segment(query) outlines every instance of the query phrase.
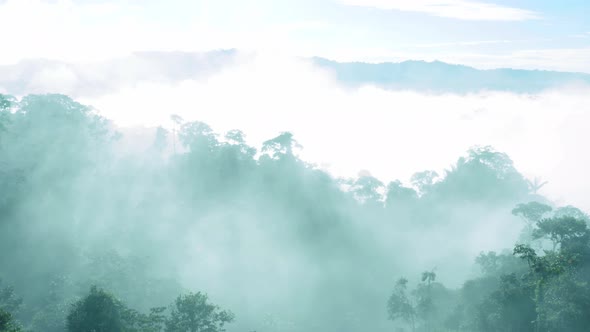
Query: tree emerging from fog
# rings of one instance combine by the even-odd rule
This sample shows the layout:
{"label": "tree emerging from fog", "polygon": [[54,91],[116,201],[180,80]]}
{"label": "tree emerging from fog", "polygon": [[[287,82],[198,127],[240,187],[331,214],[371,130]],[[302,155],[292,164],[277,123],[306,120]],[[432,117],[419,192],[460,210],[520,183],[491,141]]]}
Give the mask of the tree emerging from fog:
{"label": "tree emerging from fog", "polygon": [[515,167],[509,156],[486,145],[471,148],[445,171],[420,170],[407,181],[378,179],[365,170],[353,178],[337,178],[298,157],[302,148],[293,133],[285,132],[269,138],[258,148],[247,144],[246,134],[237,129],[219,134],[204,122],[190,122],[173,115],[174,129],[150,129],[137,148],[128,149],[130,135],[94,110],[63,95],[32,95],[19,98],[0,94],[0,331],[80,332],[158,331],[177,332],[264,331],[411,331],[415,332],[478,331],[585,332],[590,324],[590,237],[586,212],[572,206],[557,206],[540,194],[545,181],[527,179]]}

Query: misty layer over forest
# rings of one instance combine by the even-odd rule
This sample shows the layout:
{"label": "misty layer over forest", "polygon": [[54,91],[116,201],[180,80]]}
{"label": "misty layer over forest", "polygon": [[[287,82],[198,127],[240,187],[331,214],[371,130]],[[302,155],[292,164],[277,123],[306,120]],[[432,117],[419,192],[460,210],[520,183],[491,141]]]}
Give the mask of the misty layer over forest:
{"label": "misty layer over forest", "polygon": [[[354,178],[337,178],[300,159],[296,133],[284,132],[256,147],[248,145],[240,129],[218,134],[203,122],[188,122],[175,115],[171,131],[159,126],[145,149],[131,153],[119,149],[125,138],[112,122],[92,109],[64,95],[29,95],[21,99],[0,94],[0,331],[80,332],[155,331],[327,331],[586,331],[590,323],[590,218],[576,207],[556,205],[539,194],[543,180],[525,178],[514,166],[509,156],[488,146],[474,146],[442,173],[417,169],[409,184],[396,181],[385,183],[364,171]],[[377,152],[394,155],[396,151]]]}
{"label": "misty layer over forest", "polygon": [[[131,55],[89,64],[79,64],[62,61],[43,59],[26,59],[10,65],[0,64],[0,91],[14,95],[24,95],[30,93],[61,92],[75,98],[99,96],[115,92],[123,88],[133,86],[140,82],[151,82],[172,84],[194,79],[203,80],[257,59],[260,55],[239,51],[235,49],[227,49],[204,52],[135,52]],[[462,65],[439,62],[411,61],[376,63],[354,62],[340,62],[318,57],[298,59],[331,77],[346,86],[355,87],[370,85],[389,90],[408,90],[429,91],[437,93],[475,93],[483,91],[498,91],[528,93],[536,93],[556,88],[582,86],[590,84],[590,74],[585,73],[503,68],[484,70]],[[279,83],[292,78],[289,66],[280,66],[276,70],[282,78]]]}

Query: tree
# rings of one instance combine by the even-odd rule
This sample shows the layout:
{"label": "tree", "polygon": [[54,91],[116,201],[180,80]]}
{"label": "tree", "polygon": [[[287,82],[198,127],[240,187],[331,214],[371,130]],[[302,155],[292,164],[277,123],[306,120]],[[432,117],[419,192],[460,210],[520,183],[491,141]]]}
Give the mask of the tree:
{"label": "tree", "polygon": [[404,278],[399,279],[396,284],[394,290],[390,296],[387,304],[388,320],[394,320],[401,319],[405,322],[411,325],[413,331],[416,330],[416,324],[418,319],[423,322],[423,330],[430,331],[433,327],[435,322],[443,323],[439,319],[443,315],[435,315],[437,306],[448,301],[448,293],[445,287],[441,284],[435,282],[436,276],[435,271],[424,271],[422,275],[421,281],[411,293],[412,299],[407,296],[407,286],[408,280]]}
{"label": "tree", "polygon": [[125,331],[128,332],[160,332],[163,328],[166,321],[166,317],[163,312],[168,308],[164,307],[150,308],[149,314],[143,314],[135,310],[131,309],[126,309],[122,311],[122,319],[126,322]]}
{"label": "tree", "polygon": [[275,138],[263,142],[262,148],[262,152],[268,154],[271,158],[275,159],[279,159],[285,157],[294,157],[294,152],[296,148],[301,148],[301,146],[294,138],[292,133],[288,132],[283,132]]}
{"label": "tree", "polygon": [[469,150],[466,157],[459,158],[454,168],[446,173],[445,177],[439,182],[435,186],[432,191],[440,196],[463,200],[467,199],[471,201],[485,201],[489,203],[504,202],[512,202],[528,195],[528,185],[525,179],[515,168],[512,161],[505,153],[497,152],[492,147],[486,146],[484,147],[476,147]]}
{"label": "tree", "polygon": [[13,314],[19,311],[22,304],[22,299],[16,296],[13,288],[9,286],[2,287],[2,281],[0,278],[0,332],[18,332],[22,331],[21,327],[14,319]]}
{"label": "tree", "polygon": [[[535,223],[539,222],[545,215],[552,211],[551,207],[545,204],[534,201],[523,204],[519,204],[512,210],[512,214],[521,218],[525,223],[525,228],[522,230],[520,238],[521,242],[523,242],[527,244],[531,244],[536,238],[533,233],[533,230]],[[539,245],[543,245],[540,242]]]}
{"label": "tree", "polygon": [[433,271],[426,271],[422,273],[421,282],[415,292],[417,299],[416,310],[418,314],[422,319],[425,323],[427,331],[431,331],[435,307],[432,290],[432,285],[436,278],[436,273]]}
{"label": "tree", "polygon": [[178,135],[181,143],[186,147],[190,148],[194,152],[211,152],[213,148],[219,144],[215,134],[209,125],[205,123],[197,121],[182,124]]}
{"label": "tree", "polygon": [[[10,108],[14,105],[16,101],[15,101],[14,97],[1,94],[0,95],[0,133],[5,130],[9,120],[10,116]],[[0,143],[2,143],[1,140]]]}
{"label": "tree", "polygon": [[524,220],[527,225],[531,226],[543,218],[543,216],[552,211],[551,207],[545,204],[534,201],[527,203],[523,204],[519,204],[512,210],[512,214],[520,217]]}
{"label": "tree", "polygon": [[15,103],[14,97],[2,94],[0,94],[0,112],[7,110]]}
{"label": "tree", "polygon": [[9,312],[0,309],[0,332],[21,332],[22,330],[19,324],[15,322],[12,316]]}
{"label": "tree", "polygon": [[358,201],[362,203],[377,203],[381,201],[382,197],[381,191],[384,187],[383,183],[376,178],[370,175],[370,173],[366,171],[359,173],[359,177],[351,184],[350,191]]}
{"label": "tree", "polygon": [[436,171],[424,171],[422,172],[418,172],[412,175],[411,180],[412,185],[417,191],[421,195],[426,194],[434,184],[439,175]]}
{"label": "tree", "polygon": [[484,309],[487,313],[486,317],[487,321],[484,325],[500,331],[531,331],[533,326],[531,323],[535,318],[535,306],[531,296],[531,290],[529,285],[522,281],[514,274],[507,274],[500,276],[500,285],[484,302]]}
{"label": "tree", "polygon": [[536,177],[532,180],[527,180],[530,192],[535,195],[537,194],[540,189],[548,183],[547,181],[542,181],[540,178]]}
{"label": "tree", "polygon": [[396,283],[393,293],[391,294],[387,303],[387,307],[388,319],[394,321],[400,319],[411,325],[412,331],[415,331],[415,327],[416,311],[407,294],[407,286],[408,280],[404,278],[400,278]]}
{"label": "tree", "polygon": [[406,187],[398,180],[389,183],[387,187],[386,202],[389,204],[398,202],[403,203],[410,202],[418,198],[416,191],[414,189]]}
{"label": "tree", "polygon": [[588,314],[588,308],[590,308],[590,289],[588,286],[588,277],[585,272],[568,269],[563,273],[547,281],[542,310],[545,314],[545,319],[546,325],[549,331],[558,331],[579,332],[588,331],[588,326],[590,326],[590,318]]}
{"label": "tree", "polygon": [[[568,216],[563,216],[565,217],[543,219],[537,222],[537,229],[534,230],[533,237],[536,239],[547,237],[552,241],[554,251],[558,245],[570,246],[577,244],[583,245],[587,244],[590,237],[589,229],[585,221],[583,220]],[[568,249],[564,247],[563,249]]]}
{"label": "tree", "polygon": [[527,261],[529,265],[529,272],[528,277],[534,288],[534,297],[537,316],[535,320],[535,331],[549,331],[564,325],[566,320],[577,319],[572,326],[580,326],[585,324],[579,323],[586,315],[579,316],[578,312],[587,310],[587,306],[590,302],[590,291],[587,285],[587,279],[579,279],[580,274],[586,276],[590,253],[590,231],[585,221],[568,216],[564,217],[543,219],[537,223],[537,227],[533,233],[536,238],[548,238],[554,243],[553,250],[545,250],[543,255],[539,255],[534,249],[527,245],[517,245],[514,249],[514,254]]}
{"label": "tree", "polygon": [[171,307],[170,317],[165,321],[165,332],[220,332],[225,331],[222,326],[234,320],[234,314],[229,311],[221,310],[219,307],[208,302],[208,295],[198,292],[179,296]]}
{"label": "tree", "polygon": [[577,219],[585,221],[586,223],[590,223],[590,218],[586,213],[575,207],[570,205],[562,207],[560,207],[555,210],[552,217],[556,218],[569,216]]}
{"label": "tree", "polygon": [[4,310],[5,312],[14,313],[18,312],[23,302],[22,298],[18,297],[15,292],[13,286],[6,286],[2,287],[2,279],[0,279],[0,310]]}
{"label": "tree", "polygon": [[120,332],[124,331],[124,322],[122,318],[122,313],[124,312],[124,308],[121,302],[114,298],[114,296],[95,286],[93,286],[87,296],[73,304],[70,311],[67,316],[67,328],[68,332]]}
{"label": "tree", "polygon": [[479,265],[484,277],[499,277],[503,275],[514,274],[512,273],[521,274],[526,272],[526,267],[520,259],[516,257],[509,251],[504,252],[499,254],[493,251],[487,253],[481,252],[477,258],[476,256],[475,262]]}
{"label": "tree", "polygon": [[162,127],[160,125],[156,130],[155,138],[152,146],[154,150],[160,153],[164,151],[164,150],[168,145],[168,131]]}

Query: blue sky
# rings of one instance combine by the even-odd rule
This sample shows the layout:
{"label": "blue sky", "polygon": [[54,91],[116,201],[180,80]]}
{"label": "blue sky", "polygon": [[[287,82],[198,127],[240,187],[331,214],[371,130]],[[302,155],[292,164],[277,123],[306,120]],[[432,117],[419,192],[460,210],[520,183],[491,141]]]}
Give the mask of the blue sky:
{"label": "blue sky", "polygon": [[409,59],[436,60],[472,65],[480,68],[501,67],[534,68],[590,72],[590,21],[586,18],[590,11],[590,2],[579,0],[492,0],[488,1],[454,0],[156,0],[0,0],[0,30],[13,32],[4,38],[11,47],[0,58],[0,63],[14,62],[23,58],[42,57],[81,61],[101,59],[141,51],[159,50],[198,51],[221,48],[236,48],[244,50],[281,52],[294,55],[321,56],[344,61],[397,61]]}

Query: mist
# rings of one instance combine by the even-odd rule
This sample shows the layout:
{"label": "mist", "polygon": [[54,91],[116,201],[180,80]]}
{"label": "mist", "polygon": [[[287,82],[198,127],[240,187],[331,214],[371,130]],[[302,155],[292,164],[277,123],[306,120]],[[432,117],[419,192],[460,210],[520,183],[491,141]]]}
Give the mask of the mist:
{"label": "mist", "polygon": [[584,129],[590,115],[590,87],[586,85],[567,85],[535,93],[516,93],[492,91],[469,93],[430,93],[417,90],[392,90],[373,85],[351,88],[337,80],[331,71],[315,65],[312,61],[268,54],[255,57],[241,56],[234,66],[229,66],[205,79],[185,79],[171,84],[137,80],[132,86],[97,98],[80,98],[84,103],[95,106],[99,112],[122,127],[153,127],[161,125],[171,129],[170,114],[178,114],[186,120],[198,120],[209,124],[215,131],[222,132],[237,128],[245,131],[248,143],[255,145],[283,131],[293,132],[304,148],[301,152],[302,159],[317,165],[335,176],[354,177],[362,169],[387,182],[398,178],[407,184],[414,171],[430,169],[440,172],[449,166],[470,147],[490,145],[508,154],[513,160],[517,169],[529,178],[539,177],[549,182],[541,191],[556,202],[590,208],[590,203],[583,189],[587,183],[584,174],[590,163],[590,158],[580,153],[578,142],[589,140]]}
{"label": "mist", "polygon": [[[413,90],[394,90],[376,86],[349,87],[336,79],[335,74],[304,59],[262,54],[243,58],[204,77],[176,80],[131,80],[123,85],[86,94],[79,89],[77,99],[58,94],[2,96],[0,143],[2,161],[1,242],[3,280],[24,303],[13,313],[27,328],[37,331],[62,331],[70,327],[76,302],[81,303],[93,285],[103,288],[140,313],[172,303],[180,293],[205,291],[213,302],[237,315],[226,331],[386,331],[396,328],[409,328],[409,322],[395,321],[395,302],[406,290],[401,278],[408,278],[419,302],[429,298],[438,310],[420,316],[419,330],[473,330],[479,316],[470,312],[469,285],[484,285],[476,297],[479,309],[504,281],[502,273],[524,273],[528,264],[511,254],[516,243],[539,244],[528,215],[514,208],[533,201],[546,207],[545,217],[577,216],[586,221],[590,202],[584,192],[590,159],[584,152],[590,103],[590,86],[565,86],[533,94],[487,91],[472,93],[436,93]],[[40,93],[67,93],[56,86],[53,91],[35,90]],[[166,330],[175,331],[168,317]],[[459,312],[467,318],[453,318]]]}

